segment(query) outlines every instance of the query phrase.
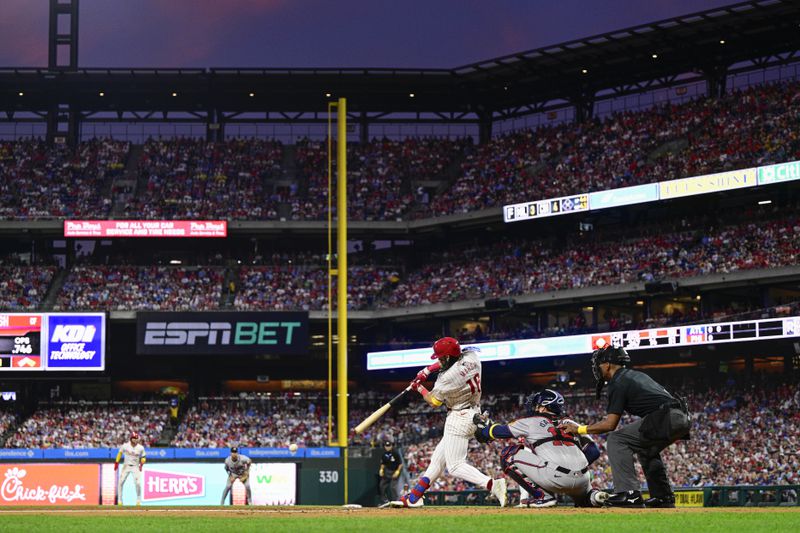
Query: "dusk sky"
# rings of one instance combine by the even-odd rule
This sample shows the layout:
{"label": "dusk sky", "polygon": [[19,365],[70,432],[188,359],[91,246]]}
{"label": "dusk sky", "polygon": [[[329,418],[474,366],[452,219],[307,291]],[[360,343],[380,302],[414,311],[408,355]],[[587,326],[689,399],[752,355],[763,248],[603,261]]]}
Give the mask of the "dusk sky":
{"label": "dusk sky", "polygon": [[[729,0],[417,0],[393,1],[381,0],[130,0],[80,0],[79,66],[85,67],[454,67],[503,55],[733,3]],[[48,0],[0,0],[0,67],[47,66]]]}

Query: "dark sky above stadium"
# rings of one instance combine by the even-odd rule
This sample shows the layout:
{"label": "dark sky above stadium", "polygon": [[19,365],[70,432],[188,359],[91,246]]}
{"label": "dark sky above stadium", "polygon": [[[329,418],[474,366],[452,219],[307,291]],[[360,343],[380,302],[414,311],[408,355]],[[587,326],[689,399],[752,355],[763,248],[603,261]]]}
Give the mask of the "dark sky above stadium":
{"label": "dark sky above stadium", "polygon": [[[338,0],[80,0],[79,66],[85,67],[453,67],[494,57],[728,4],[729,0]],[[47,65],[48,0],[0,0],[0,67]]]}

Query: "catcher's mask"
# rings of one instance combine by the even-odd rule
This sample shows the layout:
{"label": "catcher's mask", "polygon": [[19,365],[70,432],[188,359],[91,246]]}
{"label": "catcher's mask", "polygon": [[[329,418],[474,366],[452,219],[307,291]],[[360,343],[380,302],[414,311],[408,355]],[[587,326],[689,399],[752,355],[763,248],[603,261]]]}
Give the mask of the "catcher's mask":
{"label": "catcher's mask", "polygon": [[434,353],[432,354],[431,359],[438,359],[441,365],[442,370],[445,370],[451,367],[461,356],[462,350],[458,340],[452,337],[444,337],[434,342],[433,347]]}
{"label": "catcher's mask", "polygon": [[525,404],[528,414],[532,415],[536,414],[535,409],[539,406],[543,406],[548,412],[558,416],[562,416],[565,403],[564,397],[556,391],[550,389],[546,389],[542,391],[531,395],[526,399]]}
{"label": "catcher's mask", "polygon": [[597,383],[596,388],[596,397],[600,398],[604,386],[606,382],[603,376],[599,365],[606,362],[624,367],[628,367],[631,363],[631,359],[626,350],[621,347],[615,347],[608,344],[602,348],[595,350],[592,355],[591,362],[593,375]]}

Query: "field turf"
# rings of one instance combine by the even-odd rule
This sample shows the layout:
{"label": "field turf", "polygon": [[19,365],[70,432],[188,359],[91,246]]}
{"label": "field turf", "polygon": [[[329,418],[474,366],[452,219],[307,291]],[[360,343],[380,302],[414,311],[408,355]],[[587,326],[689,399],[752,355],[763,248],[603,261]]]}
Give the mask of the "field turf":
{"label": "field turf", "polygon": [[790,508],[679,509],[665,510],[578,510],[567,508],[535,510],[463,507],[431,508],[408,510],[388,510],[368,509],[346,510],[340,508],[295,507],[282,509],[268,508],[226,508],[193,509],[181,508],[117,509],[100,508],[88,509],[47,509],[21,508],[0,510],[0,531],[32,533],[40,531],[67,532],[127,531],[146,532],[272,532],[401,532],[426,531],[437,533],[473,533],[487,531],[568,531],[615,533],[677,532],[682,533],[711,532],[729,533],[737,531],[746,533],[800,531],[800,507]]}

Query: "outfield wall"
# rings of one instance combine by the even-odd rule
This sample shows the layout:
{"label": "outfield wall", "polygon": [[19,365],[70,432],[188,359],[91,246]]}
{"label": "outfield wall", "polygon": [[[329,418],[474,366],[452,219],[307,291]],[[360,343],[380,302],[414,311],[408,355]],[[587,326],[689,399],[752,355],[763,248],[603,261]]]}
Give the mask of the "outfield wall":
{"label": "outfield wall", "polygon": [[[114,470],[113,460],[117,450],[104,449],[50,450],[21,450],[3,449],[0,453],[0,506],[17,505],[114,505],[118,499],[117,488],[118,472]],[[254,460],[250,480],[255,505],[340,505],[344,503],[344,459],[339,448],[301,448],[292,453],[287,449],[241,448],[240,452]],[[227,479],[222,461],[230,454],[228,449],[156,449],[148,449],[147,461],[142,470],[142,505],[174,505],[179,506],[218,505]],[[348,465],[349,503],[375,505],[376,477],[379,466],[380,450],[352,450]],[[122,499],[125,505],[135,504],[136,498],[133,477],[124,484]],[[237,505],[244,504],[245,488],[238,480],[234,485],[230,502]]]}

